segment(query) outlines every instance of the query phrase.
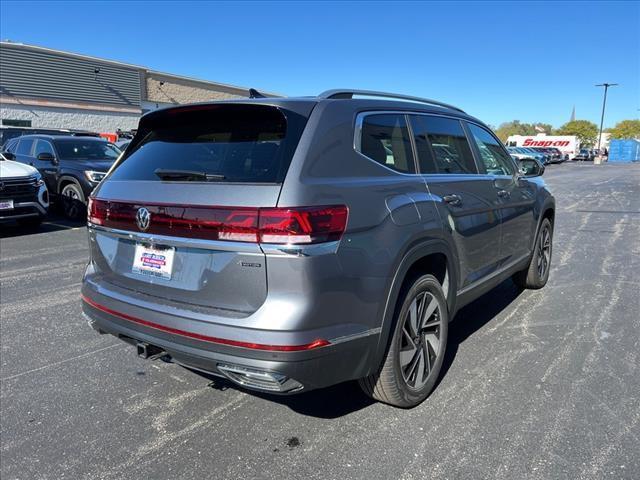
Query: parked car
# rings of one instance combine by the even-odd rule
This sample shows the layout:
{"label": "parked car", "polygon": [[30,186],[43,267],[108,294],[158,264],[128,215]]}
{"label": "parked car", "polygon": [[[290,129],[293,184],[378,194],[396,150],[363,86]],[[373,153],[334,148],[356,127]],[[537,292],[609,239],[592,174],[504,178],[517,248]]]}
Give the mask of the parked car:
{"label": "parked car", "polygon": [[6,144],[8,140],[25,135],[39,134],[46,135],[57,135],[86,136],[99,137],[98,133],[82,130],[66,129],[44,128],[23,127],[5,126],[0,126],[0,147],[2,147]]}
{"label": "parked car", "polygon": [[527,159],[520,169],[488,126],[457,108],[436,101],[375,92],[339,90],[305,98],[258,98],[173,107],[151,112],[141,118],[138,134],[90,198],[88,222],[90,257],[82,285],[83,310],[93,328],[135,345],[140,357],[159,358],[224,377],[240,386],[261,391],[290,394],[358,379],[363,390],[375,399],[400,407],[412,407],[426,398],[437,382],[447,346],[448,324],[459,309],[511,276],[524,288],[541,288],[546,284],[550,269],[555,202],[541,177],[542,166]]}
{"label": "parked car", "polygon": [[549,163],[561,163],[564,159],[562,153],[558,149],[550,147],[533,147],[531,148],[547,156]]}
{"label": "parked car", "polygon": [[33,167],[9,160],[0,153],[0,222],[15,221],[22,225],[29,226],[36,226],[40,224],[47,213],[49,206],[48,190],[39,172]]}
{"label": "parked car", "polygon": [[534,158],[543,165],[548,164],[548,156],[542,153],[527,147],[506,147],[509,153],[513,155],[514,154],[526,156],[528,158]]}
{"label": "parked car", "polygon": [[574,160],[583,161],[593,160],[591,153],[589,149],[580,149],[578,153],[574,158]]}
{"label": "parked car", "polygon": [[10,140],[5,146],[5,156],[9,155],[16,161],[36,167],[45,181],[53,200],[59,200],[66,216],[73,219],[81,218],[85,214],[88,197],[121,153],[117,147],[99,138],[88,137],[39,135],[26,135]]}

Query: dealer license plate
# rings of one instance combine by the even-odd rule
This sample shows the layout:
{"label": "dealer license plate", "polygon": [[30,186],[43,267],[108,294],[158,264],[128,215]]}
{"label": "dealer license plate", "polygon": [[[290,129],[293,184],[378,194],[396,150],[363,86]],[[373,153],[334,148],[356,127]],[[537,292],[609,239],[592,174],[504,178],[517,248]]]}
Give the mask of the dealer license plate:
{"label": "dealer license plate", "polygon": [[14,204],[13,200],[3,200],[1,201],[0,202],[0,210],[10,210],[14,208]]}
{"label": "dealer license plate", "polygon": [[173,262],[175,251],[175,247],[168,247],[154,246],[142,244],[136,244],[135,250],[135,254],[132,267],[132,272],[137,274],[169,280],[171,279]]}

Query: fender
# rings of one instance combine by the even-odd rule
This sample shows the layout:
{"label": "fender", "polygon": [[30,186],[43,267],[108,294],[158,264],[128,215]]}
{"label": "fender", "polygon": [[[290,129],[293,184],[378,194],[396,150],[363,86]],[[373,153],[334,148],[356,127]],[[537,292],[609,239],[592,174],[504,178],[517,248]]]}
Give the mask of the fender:
{"label": "fender", "polygon": [[555,201],[553,196],[549,195],[544,201],[539,211],[538,218],[535,231],[533,236],[530,250],[533,253],[535,246],[535,244],[540,227],[546,211],[551,210],[554,212],[554,219],[555,217]]}
{"label": "fender", "polygon": [[80,188],[84,195],[84,191],[80,182],[77,178],[72,175],[66,174],[62,174],[59,178],[57,182],[56,194],[60,194],[61,186],[62,183],[68,180],[72,181],[74,183]]}
{"label": "fender", "polygon": [[384,307],[382,318],[382,323],[377,348],[370,366],[371,370],[369,374],[376,372],[380,366],[387,350],[390,335],[394,322],[394,316],[401,288],[407,273],[413,264],[420,259],[431,254],[444,254],[447,260],[447,271],[450,285],[447,294],[447,301],[450,321],[455,313],[456,295],[458,283],[457,256],[444,239],[435,239],[410,246],[400,261],[391,282],[391,286]]}

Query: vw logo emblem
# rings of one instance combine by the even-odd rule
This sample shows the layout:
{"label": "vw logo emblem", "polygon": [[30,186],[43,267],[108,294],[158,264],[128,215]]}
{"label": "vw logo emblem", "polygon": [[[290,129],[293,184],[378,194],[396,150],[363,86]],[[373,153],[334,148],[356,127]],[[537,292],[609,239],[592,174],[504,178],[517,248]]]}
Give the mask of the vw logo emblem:
{"label": "vw logo emblem", "polygon": [[151,214],[146,208],[142,207],[143,208],[139,208],[136,214],[136,222],[138,227],[141,231],[145,231],[150,227]]}

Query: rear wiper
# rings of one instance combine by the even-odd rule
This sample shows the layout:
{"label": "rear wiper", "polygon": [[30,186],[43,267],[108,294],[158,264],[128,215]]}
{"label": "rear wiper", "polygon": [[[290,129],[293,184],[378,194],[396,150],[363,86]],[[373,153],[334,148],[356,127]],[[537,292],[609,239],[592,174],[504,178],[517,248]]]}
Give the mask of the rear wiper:
{"label": "rear wiper", "polygon": [[203,172],[188,170],[155,169],[154,173],[161,179],[171,181],[217,181],[224,180],[226,177],[220,174],[211,174]]}

